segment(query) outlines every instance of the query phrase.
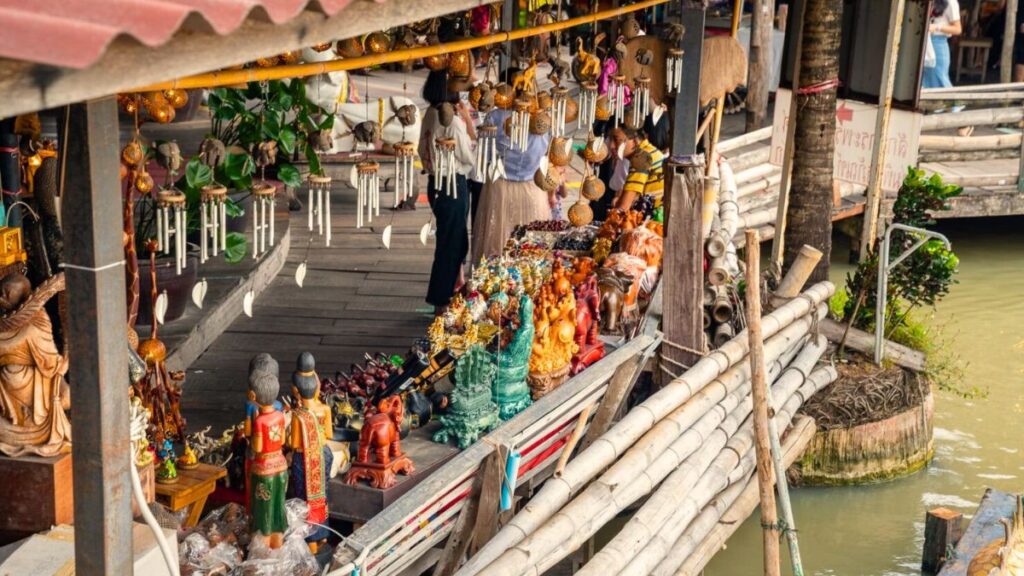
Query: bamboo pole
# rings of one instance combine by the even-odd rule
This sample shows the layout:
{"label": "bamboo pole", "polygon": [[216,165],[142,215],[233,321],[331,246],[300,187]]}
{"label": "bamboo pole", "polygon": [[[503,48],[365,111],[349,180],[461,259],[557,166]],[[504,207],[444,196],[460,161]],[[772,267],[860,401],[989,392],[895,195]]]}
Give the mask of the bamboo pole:
{"label": "bamboo pole", "polygon": [[824,253],[810,245],[803,245],[789,270],[780,282],[773,294],[774,298],[787,300],[797,296]]}
{"label": "bamboo pole", "polygon": [[1010,90],[1024,90],[1024,82],[1018,82],[1005,83],[1004,82],[966,86],[955,86],[940,88],[929,88],[920,90],[922,98],[927,96],[932,97],[945,94],[954,94],[968,90],[972,92],[1000,92]]}
{"label": "bamboo pole", "polygon": [[770,138],[772,134],[773,127],[770,126],[746,133],[742,135],[720,142],[718,146],[718,150],[719,154],[724,154],[738,149]]}
{"label": "bamboo pole", "polygon": [[353,58],[332,60],[323,62],[234,70],[226,70],[196,75],[151,85],[133,90],[138,92],[177,89],[212,88],[263,81],[314,76],[331,72],[354,70],[385,64],[473,49],[493,44],[504,43],[558,31],[624,15],[665,3],[669,0],[643,0],[634,4],[601,11],[554,23],[507,31],[497,32],[487,36],[428,46],[399,50]]}
{"label": "bamboo pole", "polygon": [[731,324],[727,323],[723,323],[716,326],[713,340],[715,347],[720,346],[735,336],[735,332]]}
{"label": "bamboo pole", "polygon": [[736,181],[729,162],[723,160],[719,167],[720,178],[719,189],[719,228],[707,238],[706,249],[711,257],[723,256],[737,229],[739,216],[736,200]]}
{"label": "bamboo pole", "polygon": [[[756,479],[751,478],[741,485],[743,490],[733,501],[727,504],[724,513],[718,513],[719,507],[702,512],[675,544],[669,554],[651,576],[699,576],[706,565],[723,546],[728,538],[756,508],[758,500],[758,490]],[[787,466],[791,466],[803,453],[816,432],[814,420],[806,416],[798,416],[783,443],[784,459]],[[727,490],[719,499],[726,499],[729,495]]]}
{"label": "bamboo pole", "polygon": [[[746,316],[750,350],[749,359],[751,365],[753,398],[754,402],[753,421],[756,438],[757,473],[760,497],[761,522],[763,530],[764,573],[768,576],[780,576],[779,534],[775,495],[772,489],[772,468],[770,452],[768,390],[761,329],[761,289],[760,250],[746,250]],[[760,245],[757,230],[746,230],[746,241],[748,246]]]}
{"label": "bamboo pole", "polygon": [[709,238],[711,233],[714,217],[719,211],[719,198],[721,186],[720,172],[716,162],[713,161],[709,163],[711,170],[707,176],[703,192],[702,217],[701,223],[702,227],[700,238]]}
{"label": "bamboo pole", "polygon": [[921,129],[923,131],[930,131],[969,126],[1005,124],[1015,123],[1024,119],[1024,109],[1017,107],[1010,108],[990,108],[940,114],[923,115]]}
{"label": "bamboo pole", "polygon": [[981,136],[920,135],[919,140],[919,146],[922,151],[928,150],[949,151],[965,151],[988,150],[1015,149],[1020,147],[1022,138],[1020,133],[1014,134],[1004,134]]}
{"label": "bamboo pole", "polygon": [[586,427],[593,405],[591,404],[586,406],[579,415],[574,429],[562,450],[560,455],[553,475],[557,478],[561,476],[568,461],[581,438]]}
{"label": "bamboo pole", "polygon": [[[676,441],[699,422],[712,407],[722,402],[749,378],[749,366],[742,362],[731,367],[704,385],[693,387],[686,400],[669,413],[661,413],[662,406],[649,400],[630,411],[619,424],[570,462],[561,478],[549,480],[522,511],[477,555],[459,572],[463,576],[485,572],[490,576],[502,574],[498,559],[505,563],[509,574],[519,574],[532,558],[543,557],[570,534],[583,540],[592,534],[583,529],[584,517],[580,510],[603,510],[613,515],[633,501],[615,491],[647,478],[651,488],[659,482],[657,462],[676,464],[664,459],[687,453]],[[811,324],[811,317],[803,316],[774,334],[769,340],[767,356],[779,357],[801,340]],[[655,397],[680,386],[691,389],[686,380],[703,367],[702,362],[725,358],[718,353],[743,344],[738,337],[703,359],[693,368],[657,393]],[[567,506],[570,496],[610,464],[610,468]],[[639,422],[650,417],[652,424],[645,427]],[[824,306],[815,309],[816,318],[824,312]],[[642,437],[634,431],[643,427],[645,431]],[[605,522],[594,520],[595,530]],[[627,451],[613,445],[633,446]],[[638,479],[637,470],[643,471]]]}
{"label": "bamboo pole", "polygon": [[[729,155],[728,158],[731,166],[735,172],[745,170],[763,164],[768,163],[770,159],[770,146],[760,146],[749,151],[734,155]],[[724,151],[720,156],[725,157]]]}

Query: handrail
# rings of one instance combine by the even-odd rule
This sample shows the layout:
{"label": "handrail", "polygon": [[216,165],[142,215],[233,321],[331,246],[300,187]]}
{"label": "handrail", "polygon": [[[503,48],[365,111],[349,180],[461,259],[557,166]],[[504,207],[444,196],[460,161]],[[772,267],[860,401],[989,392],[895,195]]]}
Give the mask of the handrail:
{"label": "handrail", "polygon": [[[949,250],[952,245],[945,235],[925,229],[897,223],[893,223],[886,230],[883,241],[879,260],[877,292],[876,296],[875,333],[875,349],[874,360],[876,364],[881,365],[885,342],[884,333],[888,275],[893,269],[929,240],[934,239],[941,240]],[[902,230],[909,233],[919,235],[919,239],[911,247],[900,254],[894,261],[890,263],[889,251],[891,240],[891,234],[893,230]]]}
{"label": "handrail", "polygon": [[530,37],[592,23],[649,8],[668,2],[668,0],[644,0],[631,5],[601,11],[563,21],[514,30],[497,32],[487,36],[462,40],[435,45],[412,48],[353,58],[337,59],[324,62],[299,64],[237,70],[224,70],[191,76],[138,88],[132,91],[141,92],[174,89],[214,88],[262,81],[313,76],[331,72],[352,70],[461,51]]}

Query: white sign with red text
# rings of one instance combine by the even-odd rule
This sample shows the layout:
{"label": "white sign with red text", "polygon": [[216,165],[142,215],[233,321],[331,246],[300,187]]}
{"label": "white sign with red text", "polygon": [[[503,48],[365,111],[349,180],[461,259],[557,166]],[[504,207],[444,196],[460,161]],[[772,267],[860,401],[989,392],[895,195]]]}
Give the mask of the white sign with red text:
{"label": "white sign with red text", "polygon": [[[841,181],[867,186],[869,181],[877,112],[878,106],[840,98],[837,102],[834,168],[834,178]],[[898,190],[906,174],[908,166],[916,166],[918,157],[918,143],[922,115],[917,113],[893,109],[890,116],[887,148],[881,189],[887,192]],[[791,90],[779,89],[776,96],[773,120],[773,128],[769,163],[782,166],[791,98]]]}

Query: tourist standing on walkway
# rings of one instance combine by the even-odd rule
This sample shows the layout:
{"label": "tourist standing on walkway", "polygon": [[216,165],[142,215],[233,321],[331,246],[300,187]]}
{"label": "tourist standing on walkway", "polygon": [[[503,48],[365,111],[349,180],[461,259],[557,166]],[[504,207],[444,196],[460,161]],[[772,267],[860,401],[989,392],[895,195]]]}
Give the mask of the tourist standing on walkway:
{"label": "tourist standing on walkway", "polygon": [[950,76],[950,56],[949,37],[961,35],[962,29],[958,0],[934,0],[932,4],[931,19],[929,29],[929,37],[931,49],[926,55],[922,81],[922,88],[935,88],[952,87]]}
{"label": "tourist standing on walkway", "polygon": [[521,151],[513,148],[509,137],[504,128],[512,112],[508,110],[497,109],[488,114],[488,123],[498,127],[497,144],[498,152],[503,160],[506,177],[486,184],[480,198],[480,204],[474,225],[473,246],[472,252],[474,265],[483,257],[500,255],[511,233],[516,226],[538,220],[547,220],[551,217],[553,205],[547,194],[534,183],[534,175],[547,153],[551,138],[550,134],[536,135],[530,133],[526,151]]}
{"label": "tourist standing on walkway", "polygon": [[[466,176],[472,171],[475,158],[473,144],[475,133],[468,110],[459,100],[458,93],[449,91],[447,70],[430,72],[423,89],[423,97],[429,104],[422,121],[418,152],[428,176],[428,199],[436,222],[436,237],[434,257],[426,300],[435,307],[435,313],[443,313],[454,295],[464,282],[462,265],[470,247],[467,223],[469,211],[469,191]],[[455,139],[456,182],[454,195],[440,189],[442,182],[435,182],[433,175],[434,159],[434,141],[439,138]],[[446,105],[453,107],[456,113],[448,126],[443,126],[439,112]]]}

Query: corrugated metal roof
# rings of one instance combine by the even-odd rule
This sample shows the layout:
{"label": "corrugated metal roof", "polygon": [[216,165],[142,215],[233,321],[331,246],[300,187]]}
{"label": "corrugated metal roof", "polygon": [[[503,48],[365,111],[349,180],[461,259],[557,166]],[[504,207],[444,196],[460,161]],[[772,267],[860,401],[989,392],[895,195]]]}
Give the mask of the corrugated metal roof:
{"label": "corrugated metal roof", "polygon": [[0,0],[0,56],[17,60],[77,69],[89,67],[99,59],[112,41],[121,36],[132,38],[146,46],[157,47],[165,43],[179,31],[211,32],[222,35],[232,33],[248,19],[282,24],[306,10],[313,10],[331,16],[343,9],[352,0]]}

